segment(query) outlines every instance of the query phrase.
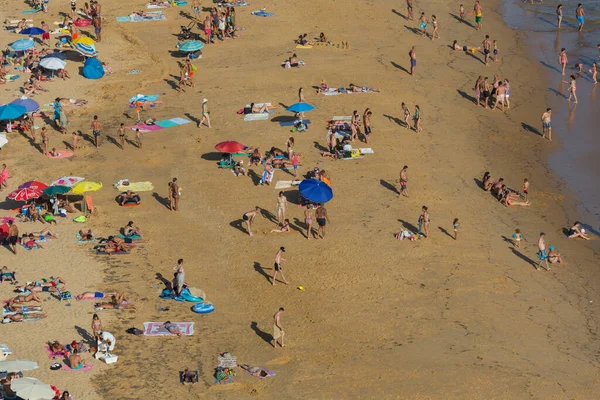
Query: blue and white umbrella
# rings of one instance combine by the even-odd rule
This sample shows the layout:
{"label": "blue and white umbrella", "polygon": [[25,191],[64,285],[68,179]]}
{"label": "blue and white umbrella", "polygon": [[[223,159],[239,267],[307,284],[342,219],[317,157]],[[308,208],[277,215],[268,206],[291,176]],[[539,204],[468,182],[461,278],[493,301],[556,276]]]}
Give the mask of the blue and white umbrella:
{"label": "blue and white umbrella", "polygon": [[203,48],[204,46],[203,42],[193,40],[191,41],[187,41],[180,45],[178,45],[179,50],[183,52],[194,52],[199,50]]}
{"label": "blue and white umbrella", "polygon": [[34,47],[35,46],[35,42],[30,38],[26,38],[24,39],[20,39],[11,44],[10,47],[11,48],[16,51],[25,51]]}
{"label": "blue and white umbrella", "polygon": [[62,69],[66,66],[66,62],[62,60],[59,58],[51,57],[53,58],[45,58],[41,60],[40,59],[39,65],[44,68],[52,71]]}
{"label": "blue and white umbrella", "polygon": [[82,43],[76,43],[74,46],[74,50],[76,51],[85,57],[96,57],[98,54],[94,45],[86,45]]}

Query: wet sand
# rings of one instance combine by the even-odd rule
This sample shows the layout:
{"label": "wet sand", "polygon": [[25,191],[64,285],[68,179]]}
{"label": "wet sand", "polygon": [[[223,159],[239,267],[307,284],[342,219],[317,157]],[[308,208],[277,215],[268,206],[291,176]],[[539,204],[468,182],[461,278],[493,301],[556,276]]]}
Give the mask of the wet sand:
{"label": "wet sand", "polygon": [[[90,105],[73,113],[71,125],[85,131],[96,112],[114,139],[119,122],[127,122],[127,99],[137,93],[161,93],[164,106],[143,117],[199,119],[202,98],[210,99],[213,129],[197,128],[192,124],[145,135],[143,151],[128,145],[123,151],[106,139],[97,152],[89,143],[74,159],[47,160],[19,136],[1,152],[12,173],[9,189],[32,177],[45,181],[71,173],[104,182],[105,188],[93,195],[99,213],[88,224],[102,234],[110,234],[133,219],[150,241],[127,257],[97,258],[71,240],[79,227],[65,221],[56,229],[65,237],[64,248],[48,244],[48,260],[33,252],[2,256],[28,280],[57,267],[74,293],[89,289],[127,291],[139,310],[101,312],[106,328],[116,335],[119,363],[107,366],[94,361],[95,374],[50,372],[43,344],[47,339],[72,340],[75,325],[88,327],[93,311],[90,303],[64,307],[55,300],[47,300],[50,317],[41,323],[2,326],[17,357],[37,360],[42,368],[29,374],[71,391],[77,399],[216,398],[306,398],[507,399],[589,399],[598,398],[598,274],[594,243],[567,240],[562,231],[577,213],[576,203],[546,165],[547,154],[554,150],[522,125],[535,122],[546,103],[535,95],[544,87],[538,62],[528,56],[523,37],[506,27],[494,6],[485,4],[484,30],[500,40],[501,61],[485,68],[482,54],[468,55],[449,49],[452,40],[478,47],[485,35],[453,19],[459,9],[436,1],[422,10],[439,16],[442,40],[432,42],[413,33],[417,23],[404,21],[405,8],[391,2],[324,3],[312,1],[268,7],[277,17],[259,18],[248,15],[262,3],[238,10],[238,24],[247,28],[240,39],[205,47],[194,91],[177,95],[170,86],[177,75],[173,36],[188,20],[167,9],[167,22],[116,24],[113,19],[142,6],[105,1],[105,41],[97,47],[113,69],[113,75],[97,82],[74,78],[69,83],[53,82],[51,95],[39,96],[45,102],[56,96],[88,98]],[[236,140],[265,150],[273,145],[283,147],[290,131],[273,122],[244,122],[235,112],[246,103],[268,101],[279,105],[275,118],[288,115],[282,108],[294,102],[302,85],[308,102],[316,106],[309,131],[295,135],[296,149],[304,155],[302,173],[315,166],[330,171],[335,198],[326,205],[331,219],[326,239],[309,241],[301,232],[267,234],[276,225],[267,218],[257,218],[254,238],[239,229],[242,214],[256,205],[274,213],[277,191],[216,168],[213,145],[224,140]],[[372,155],[353,162],[321,159],[317,148],[324,145],[326,119],[370,107],[373,111]],[[185,258],[186,281],[204,290],[217,311],[203,316],[190,312],[190,305],[157,299],[163,286],[159,275],[170,278],[177,258]],[[506,113],[475,108],[472,87],[477,75],[491,76],[496,73],[511,80],[513,108]],[[531,207],[505,208],[477,185],[486,169],[518,189],[525,176],[532,182]],[[216,386],[212,375],[220,352],[234,353],[239,362],[262,366],[278,375],[261,381],[239,370],[233,384]],[[165,319],[195,322],[195,336],[180,338],[137,337],[124,333],[127,328]],[[153,181],[156,191],[142,194],[142,207],[118,208],[109,184],[123,178]],[[351,50],[296,49],[291,41],[303,31],[351,42]],[[569,264],[536,272],[536,238],[541,230]],[[382,88],[383,93],[325,97],[310,90],[324,78],[332,87],[352,83]],[[392,236],[404,226],[414,230],[421,205],[429,206],[431,238],[414,242],[399,242]],[[401,102],[422,107],[424,131],[419,135],[399,124]],[[281,305],[285,308],[286,349],[270,347],[272,316]],[[287,248],[284,270],[291,285],[270,285],[273,257],[281,244]],[[176,175],[182,188],[181,212],[170,212],[164,205],[168,181]],[[201,382],[194,386],[180,386],[176,373],[186,367],[199,370]],[[402,165],[408,165],[410,198],[397,198],[398,175]],[[307,66],[290,72],[278,65],[294,51]],[[290,203],[288,217],[296,229],[303,230],[303,210]],[[409,77],[408,49],[417,45],[417,76]],[[517,251],[508,238],[519,227],[528,241]],[[459,240],[450,237],[453,218],[460,218]],[[288,174],[277,172],[273,181],[293,179]],[[143,69],[139,76],[124,75],[130,69]],[[0,295],[8,299],[10,287],[1,286]],[[67,138],[55,133],[51,141],[59,142]],[[291,201],[297,193],[292,188],[285,193]],[[66,67],[75,76],[78,62]]]}

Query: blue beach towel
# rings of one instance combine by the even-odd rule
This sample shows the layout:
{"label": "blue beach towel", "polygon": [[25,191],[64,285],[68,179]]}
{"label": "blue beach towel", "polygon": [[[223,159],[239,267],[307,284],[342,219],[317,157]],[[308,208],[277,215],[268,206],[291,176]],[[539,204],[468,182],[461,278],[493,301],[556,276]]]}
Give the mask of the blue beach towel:
{"label": "blue beach towel", "polygon": [[179,125],[175,123],[170,120],[160,120],[162,121],[157,121],[156,124],[157,125],[163,128],[168,128],[177,126]]}
{"label": "blue beach towel", "polygon": [[257,16],[266,17],[274,16],[274,14],[273,13],[269,13],[263,10],[259,10],[261,11],[255,11],[250,14]]}
{"label": "blue beach towel", "polygon": [[116,19],[117,22],[130,22],[131,20],[129,16],[117,16]]}
{"label": "blue beach towel", "polygon": [[36,13],[42,10],[40,9],[30,9],[26,10],[22,10],[22,14],[31,14]]}
{"label": "blue beach towel", "polygon": [[[294,126],[297,121],[281,121],[280,124],[280,126],[285,127]],[[311,121],[309,120],[302,120],[302,123],[306,125],[311,123]]]}
{"label": "blue beach towel", "polygon": [[190,123],[192,122],[186,119],[177,117],[178,118],[173,118],[168,121],[170,121],[178,125],[181,125]]}
{"label": "blue beach towel", "polygon": [[134,96],[128,100],[130,101],[128,102],[132,103],[136,101],[144,101],[153,102],[157,100],[160,95],[159,94],[147,95],[143,95],[137,94],[139,95]]}

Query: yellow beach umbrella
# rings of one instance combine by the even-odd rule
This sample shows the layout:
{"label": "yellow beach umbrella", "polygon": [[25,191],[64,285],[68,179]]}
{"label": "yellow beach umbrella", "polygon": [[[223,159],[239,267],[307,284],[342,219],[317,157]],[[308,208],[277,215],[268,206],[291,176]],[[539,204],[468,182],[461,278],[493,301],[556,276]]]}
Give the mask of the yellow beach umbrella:
{"label": "yellow beach umbrella", "polygon": [[72,44],[78,44],[78,43],[86,45],[94,45],[95,43],[95,41],[91,38],[86,36],[80,35],[79,37],[72,42]]}
{"label": "yellow beach umbrella", "polygon": [[71,193],[76,194],[82,194],[88,192],[96,191],[102,188],[102,183],[98,182],[83,181],[78,183],[72,188]]}

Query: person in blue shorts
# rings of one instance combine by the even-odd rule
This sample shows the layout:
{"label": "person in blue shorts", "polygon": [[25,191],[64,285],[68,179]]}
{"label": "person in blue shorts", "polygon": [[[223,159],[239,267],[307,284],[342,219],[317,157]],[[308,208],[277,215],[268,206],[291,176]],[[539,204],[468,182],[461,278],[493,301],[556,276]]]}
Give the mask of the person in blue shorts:
{"label": "person in blue shorts", "polygon": [[580,33],[583,29],[584,24],[586,15],[581,3],[579,3],[576,9],[576,15],[578,26],[578,30]]}

